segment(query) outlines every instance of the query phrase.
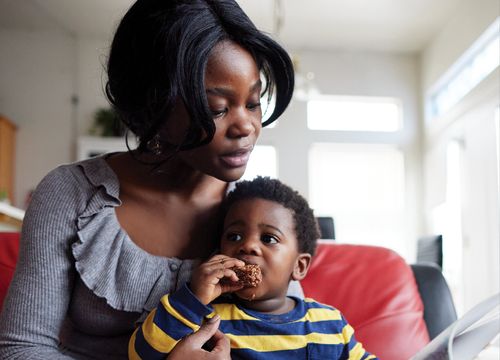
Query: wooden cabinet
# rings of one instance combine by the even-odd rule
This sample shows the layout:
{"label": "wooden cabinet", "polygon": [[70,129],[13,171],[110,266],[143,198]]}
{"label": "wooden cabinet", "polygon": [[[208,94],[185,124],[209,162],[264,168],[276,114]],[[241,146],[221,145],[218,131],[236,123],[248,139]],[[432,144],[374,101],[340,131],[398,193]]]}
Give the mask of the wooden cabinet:
{"label": "wooden cabinet", "polygon": [[5,117],[0,114],[0,198],[6,195],[8,199],[11,203],[14,203],[14,182],[15,148],[15,135],[17,128],[15,124]]}

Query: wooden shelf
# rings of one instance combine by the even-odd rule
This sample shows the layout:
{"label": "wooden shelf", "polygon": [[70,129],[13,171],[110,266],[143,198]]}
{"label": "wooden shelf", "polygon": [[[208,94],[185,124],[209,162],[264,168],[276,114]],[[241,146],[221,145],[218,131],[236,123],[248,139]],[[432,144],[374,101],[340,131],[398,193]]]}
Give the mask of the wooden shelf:
{"label": "wooden shelf", "polygon": [[25,213],[25,211],[12,206],[4,202],[0,202],[0,231],[2,226],[8,226],[13,227],[18,230],[20,230],[22,225],[23,220]]}
{"label": "wooden shelf", "polygon": [[17,130],[17,126],[11,121],[0,114],[0,193],[7,192],[7,197],[11,203],[14,203],[14,186],[15,152],[15,134]]}

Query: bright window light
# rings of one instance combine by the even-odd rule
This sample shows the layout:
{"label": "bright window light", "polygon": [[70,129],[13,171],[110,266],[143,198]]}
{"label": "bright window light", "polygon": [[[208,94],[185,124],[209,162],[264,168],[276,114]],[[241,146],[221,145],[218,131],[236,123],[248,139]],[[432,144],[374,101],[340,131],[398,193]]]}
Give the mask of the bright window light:
{"label": "bright window light", "polygon": [[317,216],[331,216],[335,219],[336,234],[340,242],[378,245],[389,247],[401,253],[406,251],[403,240],[405,232],[404,207],[405,190],[404,159],[403,153],[395,146],[383,144],[313,144],[309,154],[309,166],[310,202]]}
{"label": "bright window light", "polygon": [[464,296],[462,282],[463,271],[462,254],[463,247],[461,205],[461,180],[462,172],[460,164],[461,162],[461,152],[459,142],[454,140],[449,143],[447,147],[446,158],[446,201],[432,209],[431,214],[431,223],[432,233],[443,235],[443,251],[446,255],[443,259],[443,272],[450,286],[458,311],[462,311]]}
{"label": "bright window light", "polygon": [[359,131],[393,132],[398,131],[401,127],[401,104],[399,100],[394,98],[366,97],[336,96],[325,96],[308,101],[307,106],[307,120],[309,129],[318,130]]}
{"label": "bright window light", "polygon": [[498,18],[462,56],[450,69],[448,73],[444,76],[445,80],[441,80],[435,91],[430,95],[430,115],[436,117],[445,113],[449,110],[463,98],[467,94],[499,66],[500,62],[500,37],[499,33],[500,19]]}
{"label": "bright window light", "polygon": [[[276,102],[276,96],[274,93],[269,102],[268,101],[268,94],[266,93],[265,95],[261,97],[260,101],[261,105],[262,117],[262,122],[264,122],[268,120],[275,108]],[[266,126],[266,129],[273,128],[278,124],[279,118],[272,123],[271,124]],[[265,88],[266,84],[265,79],[261,74],[262,88]]]}
{"label": "bright window light", "polygon": [[256,145],[250,157],[248,164],[242,180],[250,180],[254,178],[259,175],[262,176],[268,176],[272,178],[277,178],[277,158],[276,151],[275,147],[266,145]]}

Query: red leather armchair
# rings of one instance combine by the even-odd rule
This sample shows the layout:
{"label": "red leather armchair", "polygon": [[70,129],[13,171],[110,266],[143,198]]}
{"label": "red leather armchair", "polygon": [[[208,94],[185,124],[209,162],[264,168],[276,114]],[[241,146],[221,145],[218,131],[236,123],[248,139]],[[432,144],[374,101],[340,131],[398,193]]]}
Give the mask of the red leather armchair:
{"label": "red leather armchair", "polygon": [[302,282],[305,295],[323,303],[334,306],[339,309],[354,328],[357,340],[361,342],[367,350],[384,360],[404,360],[410,358],[429,342],[429,335],[424,318],[424,307],[412,269],[398,254],[386,248],[370,246],[330,243],[320,243],[307,276]]}
{"label": "red leather armchair", "polygon": [[13,275],[17,260],[19,248],[19,240],[20,234],[16,232],[11,233],[9,232],[0,232],[0,311],[1,311],[4,299],[9,285]]}

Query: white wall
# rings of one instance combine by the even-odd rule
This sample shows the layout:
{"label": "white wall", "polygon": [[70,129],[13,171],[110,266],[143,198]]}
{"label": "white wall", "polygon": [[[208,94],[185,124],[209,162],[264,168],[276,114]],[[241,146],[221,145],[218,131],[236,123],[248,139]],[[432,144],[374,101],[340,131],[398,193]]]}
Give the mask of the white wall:
{"label": "white wall", "polygon": [[[461,147],[462,187],[461,223],[456,224],[463,234],[462,258],[456,260],[461,263],[457,297],[460,312],[466,310],[491,294],[499,291],[499,244],[500,240],[499,227],[498,181],[496,171],[499,161],[496,157],[495,142],[494,113],[499,101],[498,69],[450,110],[447,114],[435,119],[426,119],[424,135],[424,174],[427,180],[424,184],[425,201],[424,208],[426,219],[425,228],[431,232],[433,226],[431,217],[433,208],[442,203],[446,197],[446,145],[453,140],[459,140]],[[449,22],[425,49],[421,57],[421,97],[423,101],[447,73],[448,70],[498,16],[500,3],[496,0],[463,0]]]}
{"label": "white wall", "polygon": [[28,191],[34,187],[48,170],[58,165],[72,160],[72,149],[71,145],[74,120],[71,104],[71,97],[73,92],[74,56],[74,41],[72,37],[60,32],[30,32],[10,30],[0,30],[0,39],[0,111],[18,125],[16,153],[15,187],[15,205],[23,206]]}
{"label": "white wall", "polygon": [[[77,38],[61,29],[44,32],[0,29],[0,45],[3,50],[0,53],[0,112],[12,120],[18,127],[17,134],[14,205],[24,207],[27,194],[34,188],[45,174],[58,165],[76,160],[76,137],[87,134],[92,124],[94,111],[99,107],[108,106],[104,93],[104,80],[108,41],[103,39]],[[78,99],[77,104],[72,104],[73,95]]]}
{"label": "white wall", "polygon": [[422,60],[421,64],[422,74],[421,80],[424,93],[431,87],[460,56],[500,14],[500,2],[497,0],[462,0],[450,20],[428,45],[422,53]]}
{"label": "white wall", "polygon": [[93,115],[96,109],[100,107],[108,107],[109,105],[105,96],[106,66],[109,49],[109,41],[103,39],[79,37],[76,42],[77,50],[76,67],[77,71],[76,75],[77,79],[76,93],[79,99],[77,115],[78,123],[78,129],[77,131],[79,136],[88,134],[88,130],[92,127]]}

